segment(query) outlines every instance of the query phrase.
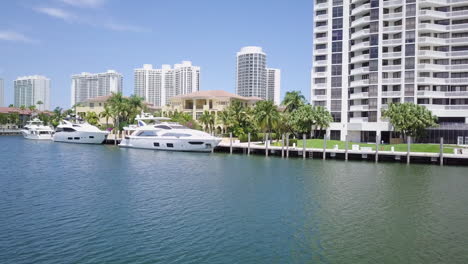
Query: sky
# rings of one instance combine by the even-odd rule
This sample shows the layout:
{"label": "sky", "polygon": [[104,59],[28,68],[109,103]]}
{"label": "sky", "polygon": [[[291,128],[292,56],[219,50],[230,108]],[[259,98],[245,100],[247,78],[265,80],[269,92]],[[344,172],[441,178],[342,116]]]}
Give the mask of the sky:
{"label": "sky", "polygon": [[163,64],[175,64],[188,59],[201,68],[200,90],[224,90],[235,93],[236,52],[244,46],[261,46],[267,54],[267,66],[281,69],[281,98],[286,91],[299,90],[308,98],[310,93],[310,72],[312,61],[312,0],[165,0],[0,0],[0,77],[5,81],[5,105],[13,103],[13,81],[20,76],[41,74],[51,79],[51,107],[70,108],[71,75],[86,72],[98,73],[113,69],[123,74],[123,94],[128,95],[133,93],[133,70],[145,64],[152,64],[156,69]]}

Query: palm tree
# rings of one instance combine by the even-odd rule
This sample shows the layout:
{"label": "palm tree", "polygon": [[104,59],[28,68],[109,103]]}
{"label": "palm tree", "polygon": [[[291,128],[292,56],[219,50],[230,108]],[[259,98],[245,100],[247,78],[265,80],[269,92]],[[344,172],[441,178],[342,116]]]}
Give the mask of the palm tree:
{"label": "palm tree", "polygon": [[223,125],[223,133],[225,133],[228,128],[232,126],[232,122],[230,114],[228,110],[224,110],[224,111],[218,113],[217,118],[218,116],[218,122]]}
{"label": "palm tree", "polygon": [[107,103],[112,113],[115,124],[115,125],[119,131],[120,129],[120,121],[123,121],[123,115],[125,115],[125,111],[127,110],[127,106],[125,105],[125,101],[123,95],[122,97],[122,93],[112,93],[112,94],[107,101]]}
{"label": "palm tree", "polygon": [[198,120],[201,122],[205,131],[209,131],[210,129],[210,123],[212,118],[210,112],[206,110],[205,110],[201,116],[200,116]]}
{"label": "palm tree", "polygon": [[319,135],[320,135],[324,134],[322,132],[327,129],[330,125],[331,122],[333,122],[333,118],[331,114],[325,107],[321,106],[315,106],[313,107],[313,111],[314,121],[313,126],[315,129],[315,131],[320,131]]}
{"label": "palm tree", "polygon": [[302,105],[303,105],[307,102],[305,98],[301,93],[300,91],[293,91],[289,92],[286,92],[285,96],[283,100],[282,105],[286,107],[285,111],[289,113],[290,113],[296,110]]}
{"label": "palm tree", "polygon": [[44,102],[40,100],[35,103],[39,106],[38,108],[40,109],[42,107],[40,107],[43,103]]}
{"label": "palm tree", "polygon": [[140,97],[136,95],[133,95],[128,98],[129,99],[124,98],[124,101],[127,101],[128,107],[128,114],[129,120],[127,120],[131,123],[133,123],[136,116],[139,112],[144,111],[148,108],[144,102],[143,97]]}
{"label": "palm tree", "polygon": [[113,117],[112,116],[112,112],[110,108],[107,104],[106,103],[104,107],[104,111],[102,111],[99,115],[101,118],[105,118],[106,120],[106,127],[110,126],[109,125],[109,118]]}
{"label": "palm tree", "polygon": [[255,119],[258,123],[261,129],[265,132],[271,133],[272,130],[276,125],[280,119],[280,116],[276,106],[275,106],[273,102],[268,100],[269,101],[261,101],[256,104],[254,110]]}
{"label": "palm tree", "polygon": [[85,116],[85,120],[90,124],[93,125],[97,125],[99,123],[99,119],[98,115],[94,112],[92,112],[88,111]]}
{"label": "palm tree", "polygon": [[11,104],[7,107],[12,108],[15,106],[12,104]]}

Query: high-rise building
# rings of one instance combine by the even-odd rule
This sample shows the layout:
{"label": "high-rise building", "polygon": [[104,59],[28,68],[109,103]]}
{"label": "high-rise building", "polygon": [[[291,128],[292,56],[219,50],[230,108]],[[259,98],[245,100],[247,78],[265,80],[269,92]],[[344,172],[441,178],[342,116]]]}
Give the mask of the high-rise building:
{"label": "high-rise building", "polygon": [[241,96],[248,97],[254,96],[259,97],[263,99],[267,99],[266,78],[266,55],[263,51],[261,47],[247,46],[249,47],[243,47],[237,54],[237,81],[236,94]]}
{"label": "high-rise building", "polygon": [[35,105],[38,110],[42,111],[50,109],[50,79],[43,76],[37,75],[30,76],[18,77],[14,82],[14,106],[19,107],[23,106],[27,107]]}
{"label": "high-rise building", "polygon": [[84,72],[80,74],[72,75],[71,94],[71,104],[72,106],[78,103],[86,101],[86,100],[102,96],[107,96],[114,93],[122,92],[122,80],[123,78],[121,74],[113,70],[109,70],[104,73],[90,73]]}
{"label": "high-rise building", "polygon": [[266,75],[267,89],[267,99],[272,101],[277,105],[281,104],[280,103],[280,97],[281,77],[281,71],[278,69],[268,68],[266,69],[267,77]]}
{"label": "high-rise building", "polygon": [[267,68],[267,58],[261,47],[248,46],[242,48],[237,54],[237,65],[236,94],[242,96],[248,97],[252,96],[259,97],[266,100],[270,100],[275,102],[275,104],[279,104],[280,90],[280,70],[278,69]]}
{"label": "high-rise building", "polygon": [[0,79],[0,107],[4,107],[5,106],[4,97],[4,83],[3,79]]}
{"label": "high-rise building", "polygon": [[168,103],[169,99],[177,95],[186,94],[199,91],[200,85],[200,67],[191,65],[193,64],[189,61],[184,61],[180,64],[175,64],[173,70],[170,65],[162,65],[162,69],[153,69],[152,64],[144,64],[142,68],[134,69],[135,86],[134,91],[135,94],[144,98],[148,102],[156,106],[163,106]]}
{"label": "high-rise building", "polygon": [[314,51],[312,76],[311,99],[312,104],[327,107],[335,118],[329,130],[329,136],[334,139],[375,142],[378,137],[388,143],[392,129],[391,123],[382,118],[382,110],[387,108],[389,103],[408,102],[423,105],[439,117],[439,123],[458,123],[462,125],[468,123],[468,17],[468,1],[462,0],[420,1],[412,0],[315,0],[314,11]]}

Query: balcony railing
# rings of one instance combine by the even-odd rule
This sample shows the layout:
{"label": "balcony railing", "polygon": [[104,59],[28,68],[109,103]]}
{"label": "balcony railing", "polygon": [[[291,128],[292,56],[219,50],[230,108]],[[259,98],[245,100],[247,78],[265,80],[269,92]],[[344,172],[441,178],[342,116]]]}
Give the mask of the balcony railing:
{"label": "balcony railing", "polygon": [[385,58],[393,58],[400,57],[402,56],[402,52],[392,52],[388,53],[382,53],[382,57]]}
{"label": "balcony railing", "polygon": [[383,4],[384,7],[398,6],[403,4],[403,1],[401,0],[394,0],[390,1],[385,1]]}
{"label": "balcony railing", "polygon": [[356,93],[350,94],[350,99],[359,99],[368,98],[369,96],[368,92],[358,92],[360,93]]}
{"label": "balcony railing", "polygon": [[368,11],[370,8],[370,3],[366,3],[368,4],[360,5],[352,10],[350,14],[354,16],[360,14],[361,12]]}
{"label": "balcony railing", "polygon": [[369,110],[369,105],[354,105],[350,106],[350,111],[365,111]]}
{"label": "balcony railing", "polygon": [[401,95],[401,91],[385,91],[381,93],[381,96],[384,97],[400,97]]}

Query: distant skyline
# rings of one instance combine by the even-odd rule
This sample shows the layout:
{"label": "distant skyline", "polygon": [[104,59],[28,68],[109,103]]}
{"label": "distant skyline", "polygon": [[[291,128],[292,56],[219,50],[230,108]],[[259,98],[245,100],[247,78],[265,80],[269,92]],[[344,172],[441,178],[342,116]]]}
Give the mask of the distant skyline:
{"label": "distant skyline", "polygon": [[310,72],[312,61],[312,18],[313,0],[298,0],[293,3],[278,0],[236,1],[216,1],[212,0],[190,1],[137,1],[91,0],[19,0],[0,2],[0,8],[4,10],[0,25],[0,78],[4,79],[5,95],[5,105],[13,104],[13,82],[18,76],[33,75],[44,75],[51,79],[51,108],[57,106],[69,108],[71,92],[71,75],[83,72],[104,72],[111,68],[123,74],[123,93],[128,95],[134,92],[133,69],[145,64],[162,65],[188,60],[201,67],[200,90],[224,90],[235,93],[236,79],[236,52],[243,46],[261,46],[268,55],[268,66],[282,70],[282,98],[286,91],[299,90],[309,99]]}

